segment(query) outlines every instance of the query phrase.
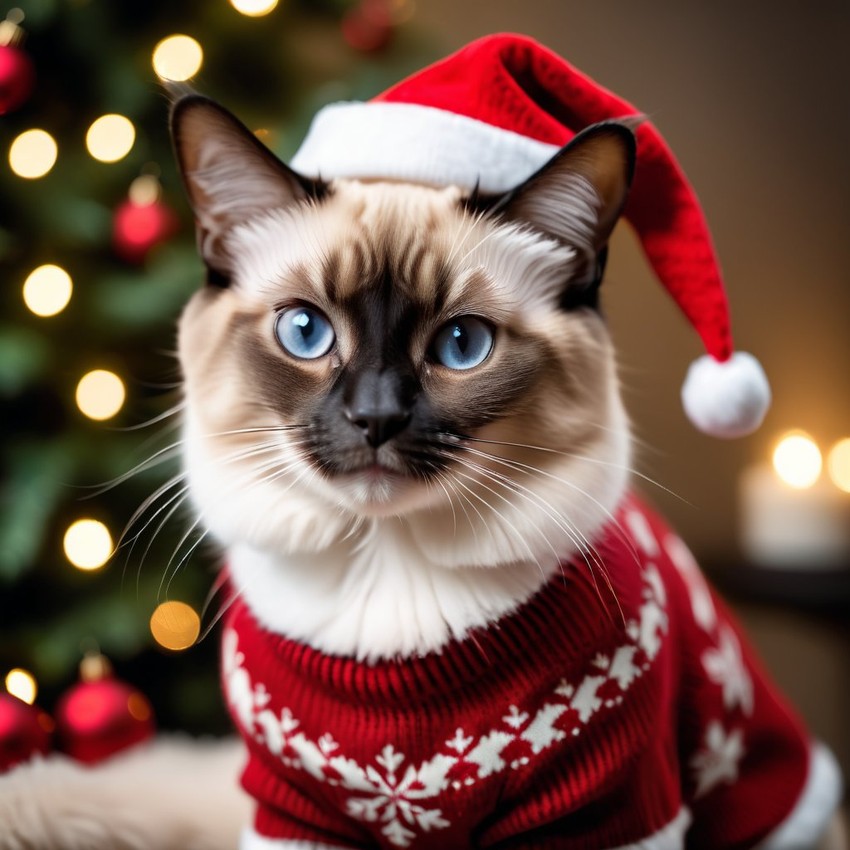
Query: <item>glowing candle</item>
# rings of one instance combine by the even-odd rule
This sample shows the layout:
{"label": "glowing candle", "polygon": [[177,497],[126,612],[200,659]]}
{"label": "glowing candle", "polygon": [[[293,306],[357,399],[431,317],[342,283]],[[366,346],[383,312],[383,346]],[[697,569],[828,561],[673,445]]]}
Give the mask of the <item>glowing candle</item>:
{"label": "glowing candle", "polygon": [[[779,568],[818,568],[843,566],[850,562],[850,496],[822,474],[823,462],[821,452],[812,438],[803,432],[791,432],[779,440],[772,454],[772,464],[755,465],[745,470],[740,481],[740,498],[742,511],[741,540],[744,551],[749,560],[758,565]],[[833,468],[850,468],[850,439],[847,448],[841,450],[834,460],[831,452],[829,463],[830,474],[835,481]],[[842,451],[847,451],[847,467],[840,460]]]}

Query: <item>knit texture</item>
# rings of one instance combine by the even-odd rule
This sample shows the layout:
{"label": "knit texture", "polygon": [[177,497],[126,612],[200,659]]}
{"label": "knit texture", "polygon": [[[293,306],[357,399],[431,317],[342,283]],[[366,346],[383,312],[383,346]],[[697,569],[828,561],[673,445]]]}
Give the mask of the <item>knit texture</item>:
{"label": "knit texture", "polygon": [[334,847],[429,848],[503,847],[572,850],[628,846],[693,817],[689,848],[741,848],[753,846],[791,813],[807,779],[808,742],[797,719],[774,691],[730,615],[707,586],[685,545],[639,502],[629,496],[597,547],[598,559],[563,563],[563,573],[512,615],[434,654],[373,664],[327,655],[262,629],[238,599],[231,608],[224,635],[223,675],[229,706],[251,752],[242,782],[258,803],[255,830],[261,836],[323,843]]}

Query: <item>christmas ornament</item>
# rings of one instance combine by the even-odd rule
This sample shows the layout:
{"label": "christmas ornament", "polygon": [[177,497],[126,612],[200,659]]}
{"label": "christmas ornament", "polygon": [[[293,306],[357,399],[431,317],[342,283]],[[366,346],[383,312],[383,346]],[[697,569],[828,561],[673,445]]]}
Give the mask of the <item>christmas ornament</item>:
{"label": "christmas ornament", "polygon": [[80,682],[68,690],[61,698],[55,710],[58,747],[77,760],[89,764],[98,762],[126,748],[150,738],[154,732],[153,712],[147,699],[140,691],[114,678],[108,660],[97,651],[86,655],[80,665]]}
{"label": "christmas ornament", "polygon": [[143,175],[135,180],[131,185],[128,197],[115,211],[113,222],[113,243],[115,251],[121,258],[130,263],[141,263],[152,248],[165,241],[177,230],[178,221],[174,212],[160,200],[160,182],[152,175]]}
{"label": "christmas ornament", "polygon": [[0,692],[0,773],[38,754],[44,755],[49,752],[54,724],[48,715],[39,708],[5,692]]}
{"label": "christmas ornament", "polygon": [[24,16],[20,9],[12,9],[0,26],[0,116],[18,108],[27,100],[33,89],[35,81],[35,71],[31,58],[19,47],[25,34],[19,25],[23,20]]}
{"label": "christmas ornament", "polygon": [[376,52],[386,47],[390,42],[394,34],[395,24],[389,0],[362,0],[359,4],[349,11],[342,19],[341,28],[344,39],[351,47],[362,52]]}
{"label": "christmas ornament", "polygon": [[658,130],[629,103],[606,90],[537,42],[519,35],[495,35],[477,40],[453,55],[405,79],[367,103],[336,103],[319,111],[302,146],[290,164],[307,177],[361,177],[419,181],[435,185],[455,184],[489,194],[507,192],[542,167],[579,132],[594,123],[629,118],[637,138],[637,159],[632,189],[623,215],[635,229],[655,273],[703,341],[706,353],[691,366],[682,391],[684,409],[696,427],[715,436],[734,438],[758,428],[771,401],[766,375],[753,356],[733,350],[727,299],[711,237],[694,191]]}

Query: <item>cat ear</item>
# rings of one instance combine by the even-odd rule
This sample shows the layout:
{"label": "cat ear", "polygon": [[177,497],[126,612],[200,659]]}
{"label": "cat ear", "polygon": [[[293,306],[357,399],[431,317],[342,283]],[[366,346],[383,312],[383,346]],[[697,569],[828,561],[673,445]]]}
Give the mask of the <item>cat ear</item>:
{"label": "cat ear", "polygon": [[628,122],[605,122],[590,127],[581,132],[526,181],[498,198],[471,198],[467,203],[479,209],[488,208],[492,215],[498,215],[502,220],[522,223],[584,254],[586,274],[592,278],[600,276],[608,239],[625,204],[634,170],[636,145],[634,134]]}
{"label": "cat ear", "polygon": [[199,251],[210,272],[211,282],[226,286],[231,271],[224,238],[234,226],[262,213],[323,195],[327,184],[303,177],[289,168],[261,143],[251,131],[228,111],[210,99],[191,93],[176,99],[171,110],[170,128],[176,156],[196,221]]}

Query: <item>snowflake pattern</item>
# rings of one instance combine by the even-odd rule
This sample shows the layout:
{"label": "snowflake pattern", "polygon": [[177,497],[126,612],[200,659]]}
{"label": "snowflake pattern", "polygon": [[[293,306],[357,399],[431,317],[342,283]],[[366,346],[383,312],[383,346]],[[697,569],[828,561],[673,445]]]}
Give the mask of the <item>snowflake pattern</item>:
{"label": "snowflake pattern", "polygon": [[[252,683],[234,631],[225,632],[223,668],[228,701],[241,726],[286,766],[343,791],[345,813],[362,822],[377,825],[390,844],[402,848],[415,847],[417,836],[452,826],[436,802],[448,787],[459,794],[467,787],[530,764],[544,752],[577,734],[599,714],[622,705],[627,691],[652,667],[668,631],[667,592],[654,560],[660,554],[659,545],[644,515],[629,511],[625,520],[644,556],[642,601],[636,617],[625,624],[625,642],[607,654],[600,653],[588,661],[588,669],[571,682],[563,678],[539,707],[528,708],[514,702],[503,708],[493,728],[471,732],[459,727],[432,756],[417,764],[388,742],[364,765],[344,753],[329,731],[312,740],[288,706],[273,712],[264,683]],[[753,687],[735,634],[718,620],[709,591],[690,554],[677,537],[668,534],[662,544],[688,588],[695,622],[717,642],[700,657],[710,682],[721,688],[724,709],[750,715],[753,710]],[[742,728],[727,728],[722,720],[712,719],[705,729],[701,749],[689,760],[699,798],[723,783],[735,783],[745,751]]]}
{"label": "snowflake pattern", "polygon": [[704,740],[704,748],[691,759],[690,765],[695,774],[697,784],[695,795],[698,799],[722,783],[732,783],[737,780],[739,764],[744,754],[743,737],[742,731],[737,728],[727,732],[719,721],[712,721],[707,728]]}
{"label": "snowflake pattern", "polygon": [[725,625],[719,630],[719,645],[704,652],[702,656],[702,664],[710,680],[722,688],[724,706],[729,712],[739,706],[746,716],[751,716],[753,709],[753,689],[752,680],[743,660],[739,642],[733,631]]}
{"label": "snowflake pattern", "polygon": [[509,770],[524,768],[544,752],[575,735],[599,713],[621,706],[625,692],[649,669],[660,648],[667,629],[666,594],[657,570],[650,564],[644,571],[644,593],[637,620],[626,625],[627,643],[591,660],[587,671],[571,683],[562,679],[540,706],[530,710],[514,702],[504,707],[495,726],[474,735],[459,727],[440,749],[418,765],[388,742],[366,765],[346,755],[328,731],[314,740],[308,736],[288,706],[274,712],[265,685],[252,682],[234,631],[225,632],[223,668],[228,700],[245,733],[261,743],[286,767],[307,773],[315,779],[346,792],[343,806],[349,817],[377,826],[390,844],[402,848],[413,847],[419,835],[451,826],[444,812],[434,803],[448,787],[457,792]]}

